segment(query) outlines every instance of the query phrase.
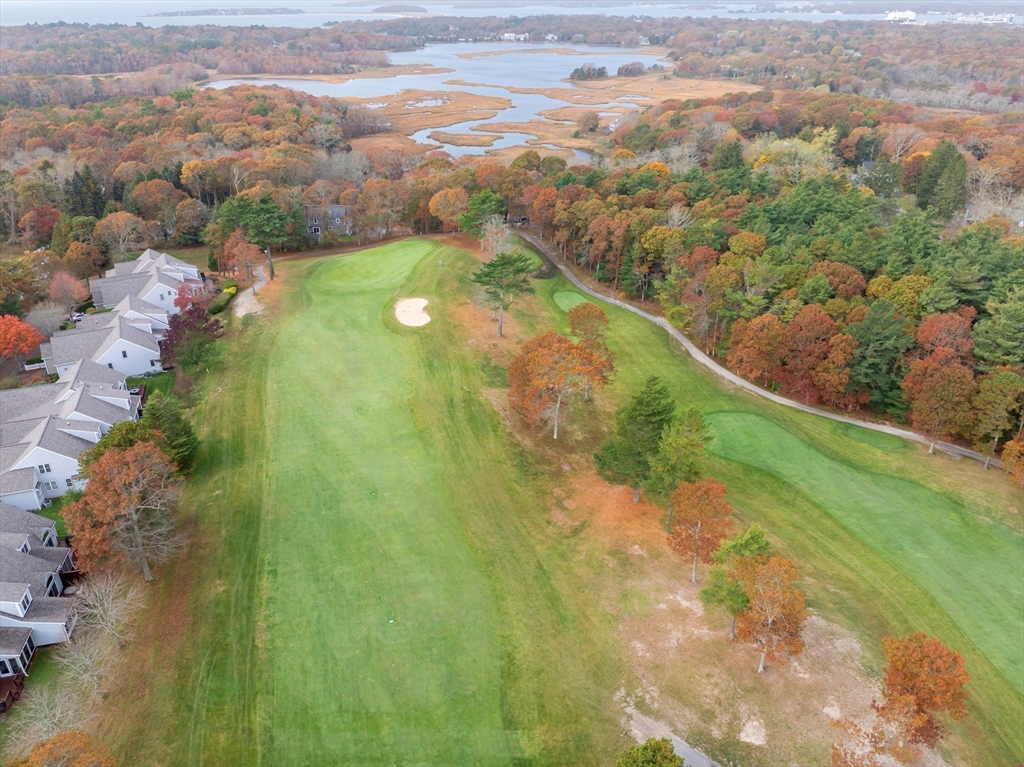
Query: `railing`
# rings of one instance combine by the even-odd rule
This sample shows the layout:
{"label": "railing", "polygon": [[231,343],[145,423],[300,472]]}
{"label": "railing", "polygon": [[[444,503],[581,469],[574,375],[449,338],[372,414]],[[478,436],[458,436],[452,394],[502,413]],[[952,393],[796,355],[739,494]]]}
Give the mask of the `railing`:
{"label": "railing", "polygon": [[25,364],[23,369],[27,372],[46,368],[46,362],[38,362],[40,363]]}

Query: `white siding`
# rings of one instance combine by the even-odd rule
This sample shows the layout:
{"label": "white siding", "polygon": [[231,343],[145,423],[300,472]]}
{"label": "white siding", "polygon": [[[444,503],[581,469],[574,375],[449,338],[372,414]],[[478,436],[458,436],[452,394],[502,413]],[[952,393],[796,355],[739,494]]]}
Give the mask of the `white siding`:
{"label": "white siding", "polygon": [[[107,366],[127,376],[139,376],[146,372],[158,372],[162,370],[159,360],[160,352],[143,348],[123,339],[119,339],[106,352],[94,360],[98,363]],[[151,360],[157,360],[156,365],[151,364]],[[126,357],[122,352],[128,353]]]}
{"label": "white siding", "polygon": [[29,490],[18,493],[13,493],[0,496],[0,501],[24,510],[31,511],[35,511],[41,509],[43,505],[43,495],[41,490]]}
{"label": "white siding", "polygon": [[[43,497],[50,498],[62,496],[69,489],[79,489],[85,487],[83,483],[73,480],[71,488],[67,485],[67,480],[76,476],[80,470],[77,458],[72,458],[58,454],[40,447],[36,447],[24,458],[11,468],[15,469],[29,467],[35,468],[36,480],[44,484],[42,490]],[[39,473],[38,465],[50,465],[50,472]],[[16,505],[6,498],[4,501]],[[46,483],[51,483],[50,487],[46,487]],[[53,487],[52,483],[56,483],[57,487]]]}

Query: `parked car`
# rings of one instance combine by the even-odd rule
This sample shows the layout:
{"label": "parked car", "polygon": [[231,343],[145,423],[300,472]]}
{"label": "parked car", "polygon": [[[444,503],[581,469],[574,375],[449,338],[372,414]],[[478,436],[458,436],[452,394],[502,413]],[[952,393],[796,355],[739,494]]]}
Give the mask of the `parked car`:
{"label": "parked car", "polygon": [[79,312],[74,312],[71,316],[71,320],[76,323],[80,321],[87,316],[85,313]]}

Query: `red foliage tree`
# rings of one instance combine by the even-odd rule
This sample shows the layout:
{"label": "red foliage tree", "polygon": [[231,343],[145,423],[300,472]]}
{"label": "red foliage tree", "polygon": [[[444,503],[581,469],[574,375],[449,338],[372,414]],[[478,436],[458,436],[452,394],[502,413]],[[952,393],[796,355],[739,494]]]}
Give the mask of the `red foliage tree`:
{"label": "red foliage tree", "polygon": [[82,303],[88,298],[89,294],[80,281],[67,272],[61,271],[54,274],[48,285],[48,294],[50,299],[69,312],[76,306]]}
{"label": "red foliage tree", "polygon": [[970,359],[973,349],[971,322],[962,315],[955,313],[934,313],[923,318],[916,331],[916,342],[925,355],[929,355],[941,348],[949,350],[956,361],[965,362]]}
{"label": "red foliage tree", "polygon": [[866,287],[866,281],[860,272],[855,268],[845,264],[829,261],[822,261],[814,264],[808,269],[808,279],[820,274],[825,276],[838,298],[848,300],[855,296],[863,294]]}
{"label": "red foliage tree", "polygon": [[911,403],[910,421],[913,425],[932,441],[929,453],[934,450],[935,441],[958,434],[970,435],[973,418],[971,400],[977,388],[972,370],[957,360],[955,354],[947,347],[941,347],[924,359],[912,362],[909,371],[901,383],[905,398]]}
{"label": "red foliage tree", "polygon": [[836,324],[819,304],[809,304],[802,309],[786,329],[784,350],[785,364],[778,374],[785,392],[792,394],[805,402],[818,402],[819,391],[814,379],[814,373],[831,352],[830,341],[835,333]]}
{"label": "red foliage tree", "polygon": [[725,500],[725,485],[712,479],[702,479],[696,482],[680,482],[671,496],[672,510],[672,526],[668,539],[671,547],[685,557],[693,557],[692,582],[697,583],[697,563],[713,564],[712,555],[732,532],[733,524],[730,518],[732,509]]}
{"label": "red foliage tree", "polygon": [[776,315],[764,313],[748,323],[742,320],[736,322],[732,334],[727,361],[730,367],[739,375],[749,380],[755,381],[760,380],[766,387],[776,378],[783,356],[783,347],[786,337],[786,327]]}

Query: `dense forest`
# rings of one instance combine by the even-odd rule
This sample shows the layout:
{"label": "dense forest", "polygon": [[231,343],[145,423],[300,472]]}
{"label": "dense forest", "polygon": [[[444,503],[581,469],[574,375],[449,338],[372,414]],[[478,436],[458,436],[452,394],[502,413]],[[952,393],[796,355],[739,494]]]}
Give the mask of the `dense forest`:
{"label": "dense forest", "polygon": [[[85,278],[125,251],[147,246],[208,244],[211,268],[233,267],[238,232],[262,248],[309,248],[304,209],[343,204],[356,240],[393,233],[468,230],[477,234],[493,214],[525,217],[593,278],[638,301],[654,303],[707,350],[749,379],[804,401],[843,409],[866,409],[910,423],[930,437],[967,440],[992,455],[1020,429],[1024,358],[1024,119],[1018,105],[1001,112],[936,109],[880,98],[829,84],[777,88],[750,87],[717,99],[663,102],[603,133],[607,154],[579,167],[528,149],[509,165],[489,157],[460,159],[381,147],[352,152],[350,140],[386,128],[373,111],[276,87],[237,86],[226,90],[196,90],[181,84],[165,95],[116,95],[62,103],[55,84],[38,105],[7,97],[0,109],[0,235],[31,253],[0,263],[2,312],[23,315],[44,298],[49,278],[61,269]],[[402,20],[401,37],[382,34],[389,23],[374,23],[372,31],[288,30],[296,39],[285,43],[276,30],[219,28],[218,45],[189,47],[183,37],[207,35],[206,28],[40,27],[3,50],[5,68],[27,73],[56,44],[74,47],[74,34],[90,35],[124,55],[169,37],[181,40],[131,64],[139,69],[221,66],[218,58],[274,36],[285,57],[309,55],[310,40],[342,51],[411,44],[429,20]],[[890,50],[904,51],[899,27],[783,25],[803,36],[788,43],[816,61],[824,57],[866,85],[867,37],[886,38]],[[1019,95],[1020,58],[999,55],[1003,29],[970,30],[990,42],[993,57],[983,70],[954,64],[962,45],[943,50],[951,63],[931,80],[974,78],[970,91],[999,99],[984,106],[1010,105]],[[671,34],[671,47],[707,34],[739,51],[758,25],[732,21],[738,35],[718,35],[715,19]],[[942,27],[915,28],[915,46],[944,45]],[[4,77],[4,89],[17,89],[32,76]],[[126,66],[123,59],[88,64],[97,68]],[[693,63],[680,47],[679,67]]]}

